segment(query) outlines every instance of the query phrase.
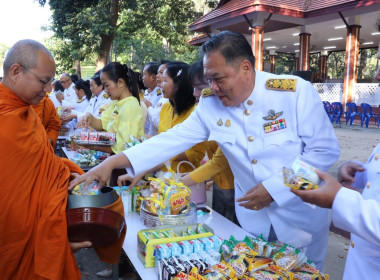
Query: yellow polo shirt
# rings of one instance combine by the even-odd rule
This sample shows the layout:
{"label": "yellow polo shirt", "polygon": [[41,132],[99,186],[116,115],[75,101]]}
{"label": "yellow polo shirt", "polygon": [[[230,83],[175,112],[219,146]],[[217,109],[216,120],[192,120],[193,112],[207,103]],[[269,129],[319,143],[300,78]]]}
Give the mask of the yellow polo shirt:
{"label": "yellow polo shirt", "polygon": [[[182,112],[180,115],[174,114],[174,107],[169,103],[171,102],[166,102],[162,107],[160,114],[160,119],[158,127],[158,134],[167,130],[182,122],[189,117],[189,115],[195,110],[195,105],[187,110]],[[190,149],[185,152],[188,159],[196,168],[200,166],[200,161],[204,158],[206,151],[206,141],[198,144],[194,146]],[[186,172],[190,172],[194,169],[187,164],[182,164],[179,171],[182,173]],[[175,157],[171,159],[172,164],[171,167],[174,172],[177,172],[177,166],[179,161],[175,160]],[[162,169],[166,171],[166,168]]]}
{"label": "yellow polo shirt", "polygon": [[130,135],[135,137],[139,137],[144,136],[144,126],[142,112],[141,108],[137,99],[133,96],[129,96],[121,100],[112,101],[109,106],[102,114],[100,118],[101,120],[103,129],[108,132],[112,132],[116,133],[116,143],[111,148],[115,154],[119,153],[125,149],[125,143],[131,142]]}
{"label": "yellow polo shirt", "polygon": [[226,158],[216,142],[214,141],[208,141],[206,146],[209,159],[206,163],[190,173],[191,179],[197,183],[202,182],[210,178],[222,189],[234,189],[234,177],[232,171]]}

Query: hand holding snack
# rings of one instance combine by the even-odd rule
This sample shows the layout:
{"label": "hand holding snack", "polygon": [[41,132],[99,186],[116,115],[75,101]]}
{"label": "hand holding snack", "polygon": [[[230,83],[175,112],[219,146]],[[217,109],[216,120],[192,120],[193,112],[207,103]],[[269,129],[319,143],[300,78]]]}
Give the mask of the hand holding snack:
{"label": "hand holding snack", "polygon": [[318,176],[316,172],[316,168],[304,162],[297,158],[292,164],[291,168],[283,167],[283,174],[284,184],[289,187],[293,189],[307,190],[314,189],[318,188],[318,185],[320,181]]}
{"label": "hand holding snack", "polygon": [[331,208],[336,194],[342,186],[335,178],[327,173],[317,170],[316,172],[320,179],[324,181],[324,184],[319,187],[320,188],[309,190],[303,190],[291,189],[292,192],[300,197],[304,201],[325,208]]}

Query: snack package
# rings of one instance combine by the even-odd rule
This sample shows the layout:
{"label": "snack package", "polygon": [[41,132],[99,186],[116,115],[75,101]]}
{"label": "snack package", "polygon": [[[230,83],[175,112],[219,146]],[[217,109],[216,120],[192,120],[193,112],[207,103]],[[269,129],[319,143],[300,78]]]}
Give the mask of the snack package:
{"label": "snack package", "polygon": [[295,270],[292,270],[292,271],[294,275],[294,279],[305,280],[329,280],[330,275],[322,273],[316,268],[310,265],[305,263],[302,266]]}
{"label": "snack package", "polygon": [[274,264],[274,262],[271,258],[267,258],[258,256],[255,256],[253,262],[251,262],[248,268],[248,273],[245,273],[251,277],[253,277],[253,275],[256,271],[261,270],[267,268],[270,264]]}
{"label": "snack package", "polygon": [[208,280],[202,276],[199,272],[197,267],[193,267],[195,268],[192,268],[189,274],[189,275],[193,277],[197,280]]}
{"label": "snack package", "polygon": [[116,135],[115,133],[107,132],[98,132],[97,141],[101,143],[108,144],[110,144],[115,143],[116,139]]}
{"label": "snack package", "polygon": [[186,274],[182,272],[179,272],[176,277],[173,278],[173,280],[195,280],[197,279],[192,276]]}
{"label": "snack package", "polygon": [[297,158],[292,164],[291,168],[283,167],[283,177],[285,185],[291,188],[296,189],[306,190],[319,188],[317,187],[320,182],[319,178],[315,171],[316,168],[304,162]]}
{"label": "snack package", "polygon": [[214,242],[211,238],[207,237],[202,238],[198,239],[199,241],[203,243],[204,247],[205,252],[206,251],[214,249]]}
{"label": "snack package", "polygon": [[171,250],[171,255],[174,256],[180,256],[182,253],[182,249],[179,244],[178,244],[174,242],[172,243],[168,243],[167,245]]}
{"label": "snack package", "polygon": [[99,193],[100,188],[97,182],[95,181],[94,181],[86,188],[84,187],[84,183],[80,183],[82,184],[76,186],[72,189],[71,194],[76,195],[98,195]]}
{"label": "snack package", "polygon": [[189,243],[190,242],[185,240],[183,241],[179,241],[178,244],[181,248],[182,250],[182,254],[184,255],[188,255],[194,252],[193,245]]}
{"label": "snack package", "polygon": [[97,132],[89,132],[88,136],[88,140],[89,144],[95,143],[97,142],[98,134]]}
{"label": "snack package", "polygon": [[160,259],[164,259],[168,258],[172,256],[172,250],[165,244],[159,244],[161,245],[156,245],[155,253],[156,258]]}
{"label": "snack package", "polygon": [[172,280],[179,272],[173,265],[169,264],[167,260],[165,259],[159,259],[157,264],[158,268],[159,279],[166,280]]}

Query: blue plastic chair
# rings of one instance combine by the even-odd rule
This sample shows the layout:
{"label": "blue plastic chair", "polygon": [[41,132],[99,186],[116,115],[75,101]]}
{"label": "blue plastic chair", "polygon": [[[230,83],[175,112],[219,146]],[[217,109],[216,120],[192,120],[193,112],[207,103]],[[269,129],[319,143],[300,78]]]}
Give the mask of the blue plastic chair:
{"label": "blue plastic chair", "polygon": [[333,102],[331,105],[331,106],[333,109],[332,113],[331,122],[335,122],[333,121],[336,120],[336,124],[339,124],[339,127],[341,127],[341,116],[344,115],[343,106],[341,102]]}
{"label": "blue plastic chair", "polygon": [[369,124],[370,118],[374,118],[375,122],[375,123],[379,128],[378,120],[378,116],[375,114],[373,112],[371,105],[370,105],[366,103],[361,103],[361,107],[363,111],[362,113],[361,120],[361,127],[365,121],[366,127],[367,129]]}
{"label": "blue plastic chair", "polygon": [[346,117],[346,126],[349,120],[351,126],[354,120],[355,116],[359,116],[361,121],[362,115],[361,113],[358,113],[356,104],[349,102],[351,103],[346,103],[346,109],[347,109],[345,113]]}
{"label": "blue plastic chair", "polygon": [[327,101],[323,101],[323,105],[326,113],[330,121],[333,122],[333,117],[332,117],[334,112],[333,112],[334,110],[331,104]]}

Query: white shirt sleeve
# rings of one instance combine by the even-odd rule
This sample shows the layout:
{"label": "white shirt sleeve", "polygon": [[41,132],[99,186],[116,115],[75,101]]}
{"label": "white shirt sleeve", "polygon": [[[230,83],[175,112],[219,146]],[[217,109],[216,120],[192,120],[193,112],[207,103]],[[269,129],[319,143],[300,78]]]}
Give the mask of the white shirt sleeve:
{"label": "white shirt sleeve", "polygon": [[207,139],[208,135],[208,131],[202,121],[199,105],[185,121],[166,131],[156,136],[155,136],[144,142],[126,150],[123,152],[128,158],[131,164],[132,168],[127,168],[127,172],[132,176],[148,170],[185,151],[197,144]]}
{"label": "white shirt sleeve", "polygon": [[356,191],[342,187],[338,192],[335,197],[332,208],[333,210],[333,221],[334,225],[342,229],[350,232],[358,236],[367,241],[380,246],[380,204],[376,201],[372,199],[365,199]]}

